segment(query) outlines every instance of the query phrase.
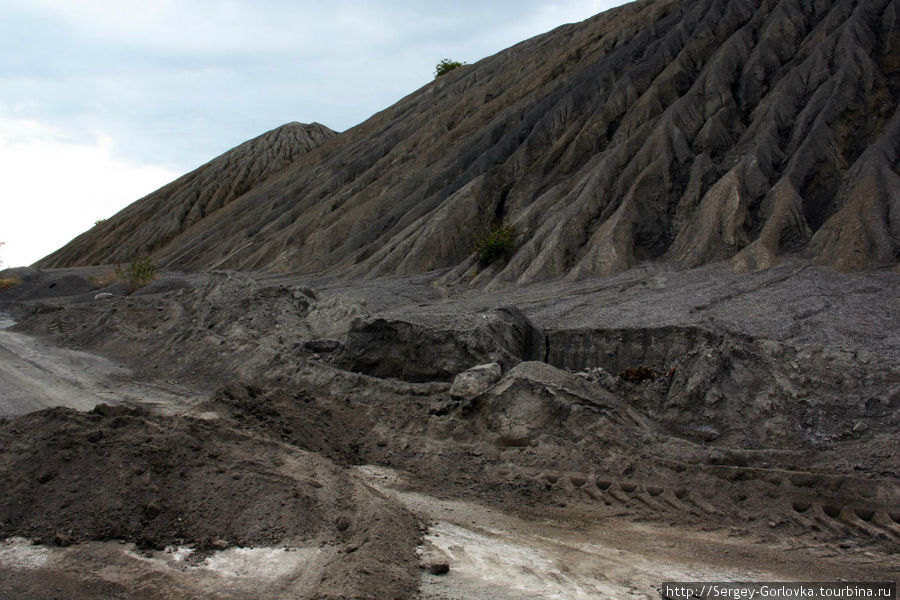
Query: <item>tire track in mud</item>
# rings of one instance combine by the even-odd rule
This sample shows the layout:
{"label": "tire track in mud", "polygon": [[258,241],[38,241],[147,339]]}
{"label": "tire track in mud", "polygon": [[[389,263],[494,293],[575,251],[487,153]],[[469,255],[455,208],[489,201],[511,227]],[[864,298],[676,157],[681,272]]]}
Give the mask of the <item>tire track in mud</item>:
{"label": "tire track in mud", "polygon": [[629,508],[628,514],[586,513],[566,509],[548,510],[538,516],[485,506],[475,502],[439,498],[411,490],[403,472],[365,464],[355,469],[367,484],[395,498],[431,523],[420,551],[424,564],[444,561],[451,566],[448,575],[435,576],[423,571],[421,586],[421,600],[458,600],[475,597],[490,600],[564,598],[577,600],[601,597],[630,598],[658,598],[657,584],[667,578],[686,580],[801,580],[804,576],[839,577],[841,569],[854,569],[847,560],[845,564],[832,563],[831,544],[782,540],[772,544],[735,535],[727,528],[681,527],[675,520],[659,523],[626,518],[647,511],[671,514],[687,511],[706,518],[714,508],[689,489],[567,472],[548,473],[533,470],[533,476],[553,485],[581,492],[600,503]]}
{"label": "tire track in mud", "polygon": [[[639,516],[648,513],[656,517],[677,520],[679,516],[688,516],[726,523],[736,517],[746,518],[745,511],[721,505],[721,499],[712,494],[707,497],[698,489],[687,484],[673,486],[606,477],[591,473],[553,471],[531,468],[504,469],[499,474],[508,480],[523,477],[543,482],[549,489],[579,501],[604,505],[624,516]],[[813,490],[800,491],[799,486],[791,486],[769,502],[769,512],[760,516],[766,519],[790,520],[809,532],[828,538],[851,538],[874,540],[895,548],[900,544],[900,509],[888,501],[865,502],[863,498],[831,498],[816,496]],[[823,482],[834,487],[841,485],[863,492],[857,496],[892,497],[898,491],[888,484],[861,489],[863,482],[833,477],[834,481]],[[820,477],[810,473],[791,473],[793,479],[805,484]],[[760,471],[754,477],[771,476],[776,470],[734,468],[733,471]],[[779,479],[792,479],[782,475]]]}

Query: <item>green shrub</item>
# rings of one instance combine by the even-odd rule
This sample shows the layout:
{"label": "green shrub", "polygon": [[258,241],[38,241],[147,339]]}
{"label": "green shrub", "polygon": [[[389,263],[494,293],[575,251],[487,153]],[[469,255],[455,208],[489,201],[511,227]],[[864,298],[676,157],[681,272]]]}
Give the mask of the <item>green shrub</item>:
{"label": "green shrub", "polygon": [[95,226],[97,226],[105,222],[107,220],[104,218],[99,219],[95,220],[94,225]]}
{"label": "green shrub", "polygon": [[474,243],[474,251],[478,254],[479,262],[483,265],[488,265],[501,258],[508,258],[512,253],[515,247],[516,229],[514,226],[505,224],[501,222],[492,225],[486,230],[476,235]]}
{"label": "green shrub", "polygon": [[152,258],[139,256],[124,268],[120,265],[115,265],[115,277],[124,284],[132,291],[139,289],[147,285],[156,278],[159,272],[158,268],[155,262]]}
{"label": "green shrub", "polygon": [[446,58],[439,62],[436,66],[435,71],[435,79],[461,66],[463,66],[463,62],[456,61]]}

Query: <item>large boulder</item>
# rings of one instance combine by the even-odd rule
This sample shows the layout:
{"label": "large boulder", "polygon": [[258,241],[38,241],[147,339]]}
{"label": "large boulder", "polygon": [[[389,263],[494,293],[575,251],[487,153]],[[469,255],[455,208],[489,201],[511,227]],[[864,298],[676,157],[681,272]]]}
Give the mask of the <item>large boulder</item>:
{"label": "large boulder", "polygon": [[454,398],[468,400],[487,390],[502,377],[502,367],[497,363],[489,363],[487,364],[479,365],[460,373],[455,377],[452,385],[449,391],[450,396]]}

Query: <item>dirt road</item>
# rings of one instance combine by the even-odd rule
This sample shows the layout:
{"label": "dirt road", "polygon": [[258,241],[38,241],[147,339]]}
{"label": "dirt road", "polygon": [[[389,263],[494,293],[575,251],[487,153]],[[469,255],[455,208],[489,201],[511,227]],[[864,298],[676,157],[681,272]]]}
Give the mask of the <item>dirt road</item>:
{"label": "dirt road", "polygon": [[176,381],[149,382],[136,380],[128,369],[97,355],[60,348],[40,339],[6,330],[13,322],[0,314],[0,416],[13,416],[56,406],[65,406],[80,410],[88,410],[101,403],[152,406],[168,414],[182,412],[198,400],[198,392],[188,388]]}

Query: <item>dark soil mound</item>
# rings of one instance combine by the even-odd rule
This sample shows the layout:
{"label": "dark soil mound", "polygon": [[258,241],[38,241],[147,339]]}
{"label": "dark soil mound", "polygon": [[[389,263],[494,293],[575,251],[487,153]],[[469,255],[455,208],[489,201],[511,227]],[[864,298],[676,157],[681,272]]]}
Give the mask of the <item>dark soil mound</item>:
{"label": "dark soil mound", "polygon": [[[60,408],[31,414],[3,425],[2,452],[4,463],[0,476],[4,488],[3,531],[39,537],[49,541],[100,539],[123,539],[156,548],[182,540],[202,546],[219,537],[239,545],[263,545],[314,537],[331,526],[330,505],[342,510],[352,510],[352,485],[324,460],[311,454],[295,453],[295,465],[286,464],[280,448],[222,428],[215,422],[151,416],[140,410],[100,405],[88,414]],[[296,480],[291,471],[303,472],[307,481]]]}
{"label": "dark soil mound", "polygon": [[[141,410],[101,405],[86,414],[67,409],[51,409],[0,422],[0,489],[4,489],[0,512],[0,537],[19,535],[62,546],[86,540],[120,539],[158,550],[170,544],[190,544],[205,550],[231,545],[266,546],[285,544],[314,544],[332,547],[333,558],[324,564],[317,597],[404,597],[415,589],[415,546],[419,537],[418,520],[403,509],[359,483],[326,458],[230,428],[225,422],[186,418],[153,416]],[[343,546],[354,548],[352,554],[344,554]]]}
{"label": "dark soil mound", "polygon": [[97,286],[83,273],[77,274],[62,270],[51,273],[27,267],[1,270],[2,278],[12,279],[16,283],[3,292],[3,301],[9,301],[24,300],[32,298],[40,298],[45,299],[88,295],[92,298],[98,291]]}
{"label": "dark soil mound", "polygon": [[204,405],[204,409],[213,411],[232,421],[237,428],[275,438],[307,451],[318,453],[342,465],[361,463],[365,448],[374,446],[376,442],[370,434],[374,424],[370,415],[357,404],[332,398],[324,394],[314,394],[307,390],[294,388],[290,393],[283,388],[266,389],[256,386],[233,383],[221,389]]}

